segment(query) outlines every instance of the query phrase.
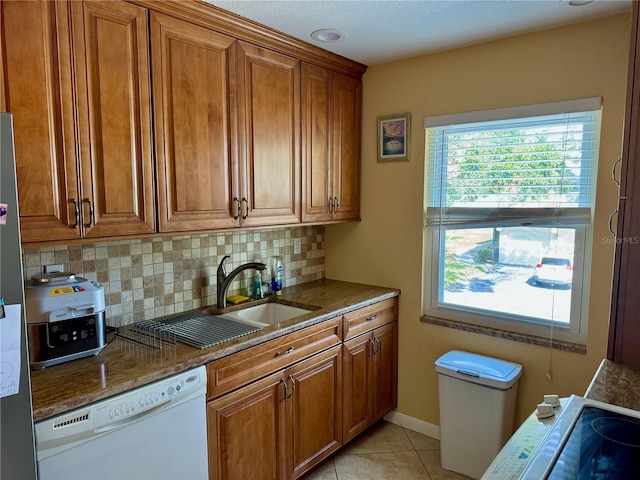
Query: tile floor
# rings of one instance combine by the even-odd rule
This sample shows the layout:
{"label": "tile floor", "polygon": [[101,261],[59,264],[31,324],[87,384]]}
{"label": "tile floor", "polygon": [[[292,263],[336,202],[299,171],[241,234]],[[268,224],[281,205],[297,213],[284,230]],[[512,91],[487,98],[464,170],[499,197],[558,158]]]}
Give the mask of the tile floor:
{"label": "tile floor", "polygon": [[384,421],[380,421],[344,447],[331,458],[303,477],[304,480],[468,480],[468,477],[440,468],[440,441]]}

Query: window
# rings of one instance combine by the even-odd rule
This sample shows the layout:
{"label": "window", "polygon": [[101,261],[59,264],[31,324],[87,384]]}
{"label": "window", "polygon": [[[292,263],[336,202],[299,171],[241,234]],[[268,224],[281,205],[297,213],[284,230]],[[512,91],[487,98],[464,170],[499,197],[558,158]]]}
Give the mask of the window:
{"label": "window", "polygon": [[554,339],[586,344],[591,242],[591,214],[594,204],[596,169],[599,142],[601,98],[529,106],[426,118],[426,156],[423,315],[460,321],[548,338],[551,333]]}

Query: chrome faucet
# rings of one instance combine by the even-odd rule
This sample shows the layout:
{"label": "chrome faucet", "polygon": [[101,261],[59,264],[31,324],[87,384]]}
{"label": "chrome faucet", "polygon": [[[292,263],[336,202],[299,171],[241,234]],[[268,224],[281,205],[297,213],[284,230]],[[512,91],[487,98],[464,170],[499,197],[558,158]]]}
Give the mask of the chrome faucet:
{"label": "chrome faucet", "polygon": [[219,265],[217,271],[217,308],[226,308],[226,300],[227,294],[231,281],[242,271],[248,269],[253,269],[261,271],[266,270],[266,265],[259,262],[251,262],[241,265],[233,270],[229,275],[226,275],[224,264],[225,260],[231,256],[228,255],[224,256]]}

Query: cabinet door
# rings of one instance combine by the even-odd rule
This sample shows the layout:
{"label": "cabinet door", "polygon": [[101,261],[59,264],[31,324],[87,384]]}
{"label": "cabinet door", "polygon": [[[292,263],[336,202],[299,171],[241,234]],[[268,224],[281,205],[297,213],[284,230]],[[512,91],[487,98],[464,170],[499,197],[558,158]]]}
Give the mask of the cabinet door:
{"label": "cabinet door", "polygon": [[640,246],[638,242],[640,235],[640,221],[638,217],[640,210],[640,173],[635,170],[640,164],[640,8],[637,2],[633,2],[632,13],[632,24],[627,97],[622,162],[620,177],[621,181],[618,211],[617,237],[614,268],[611,319],[609,330],[608,359],[630,365],[640,366],[640,322],[638,318],[638,312],[640,308],[640,297],[637,293],[637,286],[640,281]]}
{"label": "cabinet door", "polygon": [[75,220],[73,203],[78,197],[77,160],[74,127],[75,118],[71,74],[71,58],[68,4],[64,2],[33,1],[29,2],[0,2],[2,67],[0,84],[3,110],[13,114],[14,134],[21,232],[22,242],[71,239],[80,237],[80,229]]}
{"label": "cabinet door", "polygon": [[160,231],[183,231],[234,227],[238,225],[237,202],[233,202],[234,193],[238,190],[238,167],[236,155],[236,108],[235,43],[234,39],[171,17],[151,13],[151,48],[158,191],[159,223]]}
{"label": "cabinet door", "polygon": [[329,208],[331,161],[331,124],[333,85],[333,73],[323,68],[303,63],[302,71],[302,221],[309,222],[331,220],[331,214]]}
{"label": "cabinet door", "polygon": [[333,138],[332,193],[334,198],[333,215],[333,220],[356,219],[360,217],[360,163],[361,127],[361,80],[335,73],[335,83],[333,127]]}
{"label": "cabinet door", "polygon": [[151,149],[148,29],[146,9],[122,2],[105,1],[72,2],[76,72],[78,116],[81,162],[81,180],[84,235],[88,237],[107,236],[154,232],[155,226],[152,156]]}
{"label": "cabinet door", "polygon": [[372,353],[372,334],[357,337],[345,342],[343,348],[344,395],[343,410],[343,442],[347,442],[366,429],[370,424],[370,405],[369,398],[371,367],[370,357]]}
{"label": "cabinet door", "polygon": [[207,408],[209,464],[209,478],[219,480],[271,480],[284,478],[285,430],[285,389],[281,371],[236,391],[209,402]]}
{"label": "cabinet door", "polygon": [[307,222],[355,219],[359,218],[361,119],[361,80],[304,63],[302,70],[302,100],[303,190],[302,219]]}
{"label": "cabinet door", "polygon": [[285,373],[289,387],[287,407],[287,438],[288,466],[287,478],[297,478],[326,458],[342,445],[342,364],[341,346],[336,346],[288,369]]}
{"label": "cabinet door", "polygon": [[240,42],[239,47],[238,73],[242,87],[239,93],[241,114],[239,123],[242,176],[242,223],[248,226],[259,225],[296,223],[300,221],[300,72],[299,61],[278,53]]}
{"label": "cabinet door", "polygon": [[398,321],[393,323],[380,327],[373,331],[374,353],[371,357],[372,364],[371,375],[371,401],[372,423],[378,420],[397,406],[397,331]]}

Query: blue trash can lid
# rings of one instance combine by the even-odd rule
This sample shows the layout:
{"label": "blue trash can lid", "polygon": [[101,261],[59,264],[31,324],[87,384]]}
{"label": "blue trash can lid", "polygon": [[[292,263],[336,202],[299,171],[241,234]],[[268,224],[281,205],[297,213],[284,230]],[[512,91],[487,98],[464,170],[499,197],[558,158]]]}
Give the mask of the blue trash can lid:
{"label": "blue trash can lid", "polygon": [[522,366],[516,363],[472,353],[454,350],[447,353],[437,359],[435,363],[437,373],[460,379],[466,381],[499,389],[507,389],[517,382],[522,373]]}

